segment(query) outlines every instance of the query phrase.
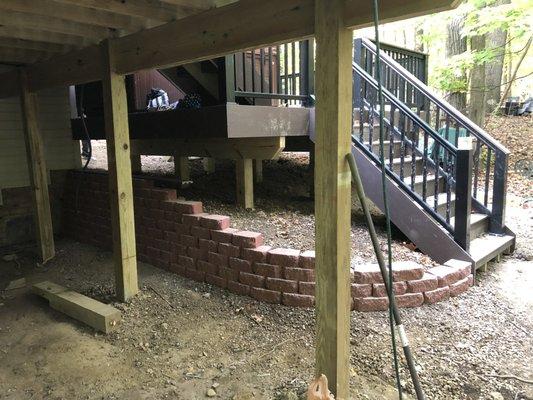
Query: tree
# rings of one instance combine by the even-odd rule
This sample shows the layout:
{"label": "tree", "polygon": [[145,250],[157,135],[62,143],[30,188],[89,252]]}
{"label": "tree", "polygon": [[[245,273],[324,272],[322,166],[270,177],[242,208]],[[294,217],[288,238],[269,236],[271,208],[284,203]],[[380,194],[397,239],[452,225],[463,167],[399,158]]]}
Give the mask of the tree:
{"label": "tree", "polygon": [[[475,62],[471,72],[470,83],[470,94],[468,112],[469,118],[475,123],[480,126],[484,125],[486,110],[486,64],[484,60],[478,58],[477,62]],[[471,51],[475,54],[480,54],[485,48],[485,35],[476,35],[471,38]]]}
{"label": "tree", "polygon": [[[505,57],[505,52],[507,40],[507,29],[502,28],[498,28],[486,34],[486,41],[487,49],[492,50],[494,55],[491,61],[486,64],[486,76],[485,81],[487,88],[486,101],[487,111],[492,112],[498,104],[500,99],[502,79],[503,69]],[[493,5],[494,7],[504,4],[509,4],[511,0],[497,0]]]}
{"label": "tree", "polygon": [[[467,43],[466,38],[463,34],[464,22],[464,15],[454,15],[447,25],[446,48],[446,58],[452,59],[456,56],[461,55],[467,51]],[[466,108],[466,91],[461,89],[459,86],[454,88],[450,86],[448,97],[448,101],[456,108],[463,113]],[[466,75],[464,70],[457,70],[455,74],[460,82],[466,82]]]}

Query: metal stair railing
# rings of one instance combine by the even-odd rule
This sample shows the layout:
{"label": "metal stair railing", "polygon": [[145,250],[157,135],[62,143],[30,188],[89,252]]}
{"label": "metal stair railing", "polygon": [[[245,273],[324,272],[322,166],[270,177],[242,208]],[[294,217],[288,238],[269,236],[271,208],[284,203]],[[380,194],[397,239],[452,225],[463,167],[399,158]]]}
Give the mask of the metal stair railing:
{"label": "metal stair railing", "polygon": [[[422,82],[388,55],[381,52],[382,76],[387,77],[387,82],[391,83],[388,88],[399,101],[413,107],[415,112],[443,138],[449,143],[457,147],[460,137],[472,137],[474,142],[473,163],[472,173],[473,177],[471,190],[474,208],[490,216],[490,222],[489,231],[497,233],[503,233],[505,225],[505,215],[506,193],[509,150],[489,135],[483,129],[476,125],[455,108],[435,94]],[[355,46],[362,68],[371,76],[375,76],[375,65],[376,49],[374,43],[366,39],[357,39]]]}
{"label": "metal stair railing", "polygon": [[[406,105],[400,101],[389,91],[384,88],[383,93],[385,101],[390,105],[389,118],[384,118],[385,130],[385,140],[389,140],[388,165],[385,166],[387,175],[400,187],[418,204],[449,232],[455,236],[455,228],[451,223],[452,213],[451,209],[452,193],[457,179],[456,175],[466,171],[456,171],[458,149],[452,144],[443,139],[438,133]],[[362,79],[361,91],[354,94],[354,98],[359,96],[359,103],[363,106],[358,108],[359,116],[359,131],[355,130],[352,134],[352,142],[368,156],[378,167],[382,168],[378,154],[373,151],[374,139],[374,123],[379,117],[379,108],[377,104],[377,95],[378,85],[375,79],[365,72],[363,68],[354,62],[353,69],[354,79]],[[394,170],[394,143],[400,143],[400,168],[398,172]],[[415,190],[416,179],[419,175],[416,164],[422,159],[422,169],[421,194]],[[439,161],[439,154],[431,151],[428,140],[431,139],[442,148],[440,154],[446,162]],[[446,197],[444,216],[439,213],[439,196],[443,192]],[[364,128],[368,128],[368,142],[364,138]],[[429,178],[429,171],[433,172],[433,183]],[[433,189],[434,194],[428,195],[429,189]],[[364,125],[366,112],[368,124]],[[406,153],[410,152],[409,161]],[[430,188],[430,184],[435,186]]]}

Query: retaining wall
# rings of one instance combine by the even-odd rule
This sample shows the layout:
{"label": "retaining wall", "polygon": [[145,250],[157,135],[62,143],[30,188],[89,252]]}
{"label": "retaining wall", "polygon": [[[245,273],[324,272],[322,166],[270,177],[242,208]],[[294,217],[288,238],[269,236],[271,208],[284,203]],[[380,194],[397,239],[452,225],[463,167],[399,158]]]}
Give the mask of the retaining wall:
{"label": "retaining wall", "polygon": [[[176,190],[154,187],[152,181],[134,179],[134,197],[137,256],[139,260],[173,272],[193,280],[218,286],[236,294],[250,296],[259,301],[299,307],[310,307],[314,306],[315,282],[315,251],[301,251],[296,249],[274,248],[265,244],[262,233],[238,230],[230,227],[230,217],[204,213],[201,202],[177,199]],[[85,173],[70,171],[64,198],[64,232],[78,240],[109,249],[112,247],[108,182],[106,174],[89,172]],[[452,260],[446,264],[426,271],[424,267],[412,262],[400,262],[393,265],[394,286],[399,307],[416,307],[426,303],[434,303],[462,293],[473,283],[470,263]],[[387,310],[388,303],[382,279],[376,264],[354,266],[352,270],[351,292],[352,296],[352,308],[361,311]]]}

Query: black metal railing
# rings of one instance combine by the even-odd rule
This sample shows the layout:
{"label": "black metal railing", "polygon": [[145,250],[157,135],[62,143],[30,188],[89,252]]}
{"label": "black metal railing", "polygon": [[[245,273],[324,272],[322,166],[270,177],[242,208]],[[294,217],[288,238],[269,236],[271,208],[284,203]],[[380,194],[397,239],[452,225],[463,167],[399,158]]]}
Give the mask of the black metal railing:
{"label": "black metal railing", "polygon": [[226,57],[226,84],[228,101],[235,101],[249,104],[292,105],[306,106],[311,105],[311,96],[313,92],[313,74],[314,68],[313,41],[309,40],[295,42],[237,53]]}
{"label": "black metal railing", "polygon": [[[381,47],[382,53],[388,56],[423,83],[427,84],[428,74],[428,56],[426,54],[387,44],[381,43]],[[402,87],[395,74],[386,69],[382,73],[381,77],[383,86],[410,107],[415,108],[423,109],[424,105],[423,96],[414,92],[411,86]],[[373,42],[367,39],[357,38],[354,42],[354,61],[361,66],[372,76],[376,77],[376,64],[374,54],[367,49],[364,44]],[[357,81],[353,82],[357,85]],[[359,89],[353,88],[357,91]]]}
{"label": "black metal railing", "polygon": [[[456,170],[457,160],[457,148],[443,139],[422,119],[407,106],[401,102],[388,90],[384,89],[384,100],[392,106],[387,110],[384,122],[385,131],[384,136],[385,166],[388,176],[410,195],[414,201],[430,214],[446,229],[453,234],[455,229],[452,223],[454,202],[453,194],[457,173],[463,173]],[[354,93],[354,97],[358,97],[362,107],[355,109],[358,114],[353,117],[355,121],[352,141],[381,168],[379,131],[377,126],[379,121],[378,90],[377,82],[359,64],[353,63],[354,78],[361,79],[361,93]],[[434,142],[432,147],[430,141]]]}
{"label": "black metal railing", "polygon": [[[438,137],[457,149],[461,138],[469,138],[474,143],[471,192],[474,209],[490,215],[490,232],[501,233],[505,226],[504,214],[506,198],[506,185],[509,151],[447,102],[436,95],[420,80],[385,53],[381,53],[381,75],[387,78],[385,88],[396,101],[407,106],[436,133]],[[376,46],[368,39],[359,39],[355,41],[357,47],[354,53],[359,55],[361,69],[371,77],[375,76]],[[361,104],[361,98],[369,98],[366,92],[368,85],[360,75],[354,77],[354,107],[362,109]],[[441,165],[447,165],[446,154],[442,151],[440,143],[435,142],[432,148],[432,154]],[[385,107],[390,109],[395,107],[394,102],[387,98]]]}

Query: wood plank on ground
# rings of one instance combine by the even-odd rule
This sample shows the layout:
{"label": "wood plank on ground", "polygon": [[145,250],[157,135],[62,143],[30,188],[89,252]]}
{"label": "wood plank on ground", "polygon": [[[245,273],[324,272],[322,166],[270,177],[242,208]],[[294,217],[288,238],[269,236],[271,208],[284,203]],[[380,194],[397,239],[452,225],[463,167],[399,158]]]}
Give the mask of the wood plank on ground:
{"label": "wood plank on ground", "polygon": [[90,326],[99,331],[106,333],[113,331],[118,325],[121,320],[121,312],[116,308],[93,299],[62,286],[49,281],[43,281],[32,286],[32,292],[48,300],[51,307],[56,310],[61,312]]}

